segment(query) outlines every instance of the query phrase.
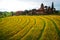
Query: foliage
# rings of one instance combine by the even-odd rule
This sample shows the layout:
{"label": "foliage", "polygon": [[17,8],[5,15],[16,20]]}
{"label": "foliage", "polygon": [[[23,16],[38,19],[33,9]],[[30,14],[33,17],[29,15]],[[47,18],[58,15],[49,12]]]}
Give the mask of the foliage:
{"label": "foliage", "polygon": [[11,16],[15,15],[15,13],[13,12],[8,12],[4,11],[6,12],[0,12],[0,18]]}

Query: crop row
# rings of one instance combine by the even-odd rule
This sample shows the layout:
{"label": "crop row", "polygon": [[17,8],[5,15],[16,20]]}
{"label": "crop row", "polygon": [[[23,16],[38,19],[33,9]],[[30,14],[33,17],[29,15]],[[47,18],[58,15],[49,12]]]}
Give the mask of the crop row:
{"label": "crop row", "polygon": [[58,16],[12,16],[14,17],[10,17],[2,18],[2,21],[0,23],[0,40],[60,40],[60,22],[59,24],[60,20],[60,18],[59,20],[60,16],[56,17]]}

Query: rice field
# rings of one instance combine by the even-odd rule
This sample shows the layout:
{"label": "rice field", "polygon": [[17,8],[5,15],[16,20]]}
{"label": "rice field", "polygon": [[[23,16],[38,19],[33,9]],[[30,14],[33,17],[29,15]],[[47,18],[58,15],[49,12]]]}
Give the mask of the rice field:
{"label": "rice field", "polygon": [[4,18],[0,18],[0,40],[60,40],[60,16],[56,15],[43,15],[45,16],[42,15],[40,16],[13,16]]}

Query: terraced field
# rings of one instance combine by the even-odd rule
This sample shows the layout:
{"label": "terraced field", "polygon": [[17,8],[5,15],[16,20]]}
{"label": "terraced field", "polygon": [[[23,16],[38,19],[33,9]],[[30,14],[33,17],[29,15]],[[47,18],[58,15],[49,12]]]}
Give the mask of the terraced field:
{"label": "terraced field", "polygon": [[45,16],[47,15],[43,16],[15,16],[3,18],[0,18],[0,40],[60,40],[60,16],[54,15]]}

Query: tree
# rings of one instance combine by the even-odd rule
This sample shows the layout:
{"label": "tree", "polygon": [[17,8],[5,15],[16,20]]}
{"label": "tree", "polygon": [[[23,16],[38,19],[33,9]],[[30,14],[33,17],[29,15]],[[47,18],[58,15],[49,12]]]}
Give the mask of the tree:
{"label": "tree", "polygon": [[11,13],[12,17],[14,14],[14,12],[12,10]]}
{"label": "tree", "polygon": [[36,15],[36,9],[32,9],[32,15]]}
{"label": "tree", "polygon": [[0,12],[0,19],[3,15],[2,12]]}
{"label": "tree", "polygon": [[26,15],[30,12],[27,10],[26,10],[21,14]]}
{"label": "tree", "polygon": [[0,12],[0,17],[2,14],[2,12]]}

